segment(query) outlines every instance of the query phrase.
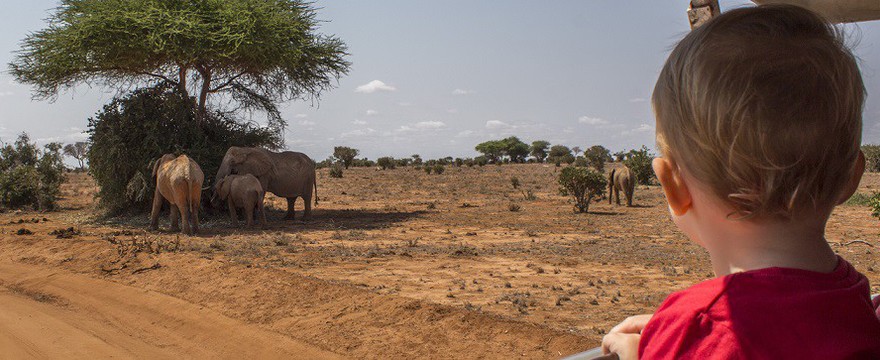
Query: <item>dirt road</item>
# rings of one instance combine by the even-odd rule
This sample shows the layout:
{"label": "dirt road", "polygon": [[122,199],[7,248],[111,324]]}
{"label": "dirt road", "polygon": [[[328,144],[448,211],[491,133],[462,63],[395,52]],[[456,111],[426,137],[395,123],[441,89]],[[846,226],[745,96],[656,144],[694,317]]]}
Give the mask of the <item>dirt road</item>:
{"label": "dirt road", "polygon": [[1,358],[15,359],[74,358],[240,358],[244,355],[253,358],[273,358],[334,359],[340,356],[323,351],[268,330],[226,317],[214,311],[159,293],[80,275],[23,264],[2,264],[0,268],[0,338]]}

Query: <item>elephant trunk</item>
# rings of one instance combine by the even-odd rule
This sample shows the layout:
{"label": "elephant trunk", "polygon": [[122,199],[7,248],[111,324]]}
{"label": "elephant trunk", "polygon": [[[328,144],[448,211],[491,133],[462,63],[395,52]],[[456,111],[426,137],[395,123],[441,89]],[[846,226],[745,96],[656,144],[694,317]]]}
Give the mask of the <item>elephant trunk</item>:
{"label": "elephant trunk", "polygon": [[231,170],[230,167],[227,157],[224,157],[224,158],[220,166],[214,179],[215,181],[215,185],[219,183],[222,179],[229,175]]}

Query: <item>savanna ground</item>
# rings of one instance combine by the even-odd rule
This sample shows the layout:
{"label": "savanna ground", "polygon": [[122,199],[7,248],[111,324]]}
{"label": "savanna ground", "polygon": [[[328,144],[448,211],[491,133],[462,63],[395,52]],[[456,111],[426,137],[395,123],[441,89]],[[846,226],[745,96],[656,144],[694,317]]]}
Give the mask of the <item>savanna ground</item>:
{"label": "savanna ground", "polygon": [[[88,176],[72,174],[63,189],[62,210],[48,213],[8,212],[0,214],[0,335],[0,346],[34,358],[101,354],[128,357],[231,357],[245,353],[262,357],[437,358],[556,358],[596,346],[605,332],[626,316],[652,311],[667,294],[712,276],[706,253],[674,229],[658,187],[637,187],[634,208],[621,207],[602,201],[591,205],[589,214],[574,214],[569,198],[558,195],[557,167],[531,164],[451,169],[438,176],[407,167],[384,171],[362,168],[347,170],[343,179],[330,178],[325,168],[318,175],[320,203],[309,222],[281,220],[284,201],[270,196],[269,226],[265,229],[233,229],[224,215],[204,220],[200,236],[145,232],[146,216],[113,222],[97,222],[93,196],[97,190]],[[877,251],[880,244],[880,227],[866,206],[846,205],[835,210],[828,228],[828,242],[871,280],[873,293],[880,292]],[[866,174],[860,192],[880,191],[880,174]],[[514,190],[510,179],[515,176],[522,183]]]}

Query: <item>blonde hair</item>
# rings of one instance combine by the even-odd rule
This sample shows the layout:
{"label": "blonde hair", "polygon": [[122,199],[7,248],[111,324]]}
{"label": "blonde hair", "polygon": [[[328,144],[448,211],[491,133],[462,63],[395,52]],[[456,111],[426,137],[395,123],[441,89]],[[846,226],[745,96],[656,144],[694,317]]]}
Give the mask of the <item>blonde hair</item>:
{"label": "blonde hair", "polygon": [[657,141],[660,152],[680,166],[731,206],[735,217],[790,219],[801,213],[832,208],[836,204],[858,158],[865,90],[856,60],[844,43],[842,33],[816,14],[798,7],[775,5],[739,9],[728,11],[688,34],[672,51],[657,81],[652,98],[657,124]]}

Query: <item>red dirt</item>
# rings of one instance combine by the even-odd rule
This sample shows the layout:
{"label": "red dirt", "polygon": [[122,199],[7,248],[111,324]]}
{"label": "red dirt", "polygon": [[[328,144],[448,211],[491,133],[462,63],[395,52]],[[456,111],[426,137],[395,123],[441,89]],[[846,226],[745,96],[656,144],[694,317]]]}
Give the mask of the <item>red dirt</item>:
{"label": "red dirt", "polygon": [[[28,319],[0,329],[0,346],[17,342],[8,334],[28,338],[34,345],[15,348],[34,357],[53,357],[53,343],[109,356],[139,349],[185,357],[232,356],[265,349],[267,356],[382,358],[555,358],[596,346],[604,332],[626,316],[652,311],[667,294],[711,276],[705,251],[687,241],[670,222],[661,192],[657,187],[638,187],[633,209],[594,202],[588,214],[573,214],[571,201],[557,194],[556,167],[537,164],[448,169],[443,175],[429,175],[411,168],[382,171],[350,168],[342,179],[329,178],[325,170],[318,173],[321,202],[310,223],[281,221],[286,203],[270,197],[269,229],[232,229],[223,215],[205,222],[200,237],[145,232],[146,216],[115,223],[95,222],[93,200],[94,186],[86,175],[74,175],[64,187],[63,210],[49,213],[7,212],[0,217],[0,302],[14,304],[0,318]],[[830,244],[871,279],[873,292],[880,292],[876,248],[880,243],[880,227],[866,206],[843,205],[834,212],[827,231]],[[868,174],[862,184],[861,192],[880,190],[880,174]],[[73,227],[80,233],[62,239],[48,232]],[[225,339],[238,341],[243,336],[253,342],[236,348],[224,347]],[[510,186],[513,175],[520,179],[520,190]],[[34,234],[15,235],[23,227]],[[524,199],[530,189],[537,199]],[[512,202],[522,209],[510,212]]]}

